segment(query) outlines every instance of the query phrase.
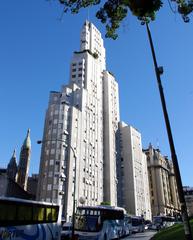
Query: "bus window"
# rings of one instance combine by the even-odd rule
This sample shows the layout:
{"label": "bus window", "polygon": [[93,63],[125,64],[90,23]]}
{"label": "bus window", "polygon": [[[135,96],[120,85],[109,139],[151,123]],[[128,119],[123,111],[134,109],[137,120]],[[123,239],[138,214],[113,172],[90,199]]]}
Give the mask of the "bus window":
{"label": "bus window", "polygon": [[46,210],[46,221],[51,222],[52,222],[52,208],[51,207],[47,207]]}
{"label": "bus window", "polygon": [[28,206],[18,206],[18,211],[17,213],[19,222],[20,221],[24,221],[22,220],[31,221],[32,219],[32,207]]}
{"label": "bus window", "polygon": [[7,205],[5,209],[6,211],[6,218],[4,219],[9,220],[16,220],[16,206],[12,205]]}
{"label": "bus window", "polygon": [[46,210],[46,221],[51,222],[57,222],[58,216],[58,209],[52,206],[53,207],[49,206],[51,207],[47,207]]}
{"label": "bus window", "polygon": [[93,210],[90,210],[90,214],[88,215],[94,215],[94,214]]}
{"label": "bus window", "polygon": [[55,222],[57,222],[58,218],[58,208],[52,208],[52,220]]}
{"label": "bus window", "polygon": [[40,207],[36,206],[35,208],[34,206],[33,213],[33,219],[34,221],[38,221],[39,222],[44,221],[44,207]]}
{"label": "bus window", "polygon": [[1,203],[0,206],[0,221],[2,221],[6,219],[7,219],[7,213],[8,209],[6,204]]}

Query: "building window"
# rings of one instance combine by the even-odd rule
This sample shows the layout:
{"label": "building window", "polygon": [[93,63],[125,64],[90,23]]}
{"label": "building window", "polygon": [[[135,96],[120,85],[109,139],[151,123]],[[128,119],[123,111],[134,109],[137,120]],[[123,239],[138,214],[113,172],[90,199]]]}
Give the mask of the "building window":
{"label": "building window", "polygon": [[47,189],[49,192],[51,189],[52,185],[50,184],[48,184]]}
{"label": "building window", "polygon": [[52,123],[57,124],[58,120],[59,119],[54,119],[54,122]]}
{"label": "building window", "polygon": [[72,78],[75,78],[77,76],[74,74],[73,73]]}
{"label": "building window", "polygon": [[57,129],[53,129],[52,133],[55,134],[57,133]]}
{"label": "building window", "polygon": [[59,181],[58,180],[59,178],[58,177],[54,177],[54,183],[55,185],[58,184]]}
{"label": "building window", "polygon": [[54,165],[54,160],[52,158],[50,161],[50,165]]}
{"label": "building window", "polygon": [[55,189],[53,192],[53,196],[51,196],[55,199],[57,196],[57,191]]}
{"label": "building window", "polygon": [[51,149],[51,154],[55,154],[55,149]]}

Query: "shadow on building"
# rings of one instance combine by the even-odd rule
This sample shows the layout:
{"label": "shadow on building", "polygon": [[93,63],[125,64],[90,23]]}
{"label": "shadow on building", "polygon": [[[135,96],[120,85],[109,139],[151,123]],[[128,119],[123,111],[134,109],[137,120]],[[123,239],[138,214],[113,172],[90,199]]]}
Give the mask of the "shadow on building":
{"label": "shadow on building", "polygon": [[0,197],[12,197],[26,199],[31,200],[35,200],[35,195],[31,194],[26,191],[18,184],[6,175],[6,171],[5,170],[3,174],[1,170],[0,172]]}

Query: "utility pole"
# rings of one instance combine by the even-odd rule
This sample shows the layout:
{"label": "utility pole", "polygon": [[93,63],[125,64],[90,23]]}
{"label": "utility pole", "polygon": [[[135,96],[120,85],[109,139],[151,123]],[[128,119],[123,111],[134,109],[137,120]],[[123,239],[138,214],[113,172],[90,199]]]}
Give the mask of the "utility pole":
{"label": "utility pole", "polygon": [[192,240],[192,236],[191,229],[188,217],[187,208],[184,195],[182,182],[179,167],[176,153],[173,138],[168,115],[167,110],[164,94],[160,75],[163,74],[163,67],[158,67],[155,52],[153,43],[150,30],[148,24],[149,23],[145,20],[146,27],[147,31],[152,54],[155,70],[159,92],[161,100],[162,108],[164,116],[167,132],[170,148],[172,161],[173,163],[177,186],[179,197],[181,207],[181,211],[184,227],[184,229],[186,240]]}

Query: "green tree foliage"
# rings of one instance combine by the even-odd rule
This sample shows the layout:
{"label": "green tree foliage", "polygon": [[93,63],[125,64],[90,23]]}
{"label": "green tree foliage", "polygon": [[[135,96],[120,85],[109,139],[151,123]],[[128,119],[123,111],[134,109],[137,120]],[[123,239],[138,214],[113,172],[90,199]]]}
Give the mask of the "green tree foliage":
{"label": "green tree foliage", "polygon": [[[121,22],[127,15],[130,10],[133,15],[137,16],[140,21],[147,21],[154,20],[156,12],[159,11],[163,4],[162,0],[106,0],[102,6],[101,5],[101,0],[58,0],[64,7],[64,12],[69,11],[74,14],[78,13],[80,9],[99,4],[102,7],[96,12],[96,17],[102,21],[106,26],[106,37],[109,37],[115,39],[118,37],[116,31],[119,27]],[[193,10],[193,0],[168,0],[176,3],[178,7],[178,11],[182,16],[185,22],[189,21],[188,13],[189,15]]]}

